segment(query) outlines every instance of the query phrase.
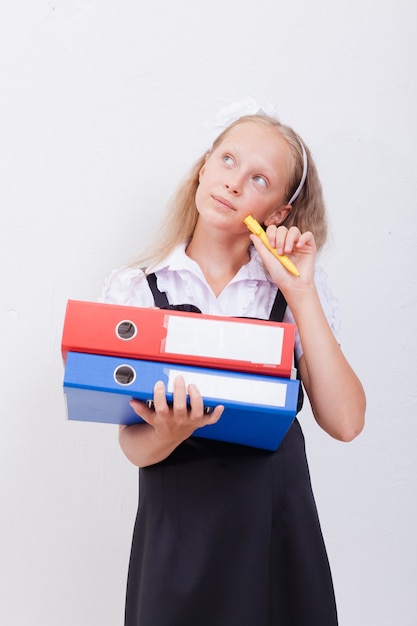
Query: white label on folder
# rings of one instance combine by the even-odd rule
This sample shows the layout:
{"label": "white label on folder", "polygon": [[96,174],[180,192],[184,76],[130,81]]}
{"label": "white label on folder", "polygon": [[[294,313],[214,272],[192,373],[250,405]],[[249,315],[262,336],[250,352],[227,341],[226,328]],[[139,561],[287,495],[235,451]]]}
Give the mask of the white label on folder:
{"label": "white label on folder", "polygon": [[229,376],[224,376],[216,374],[204,374],[196,372],[191,372],[178,369],[169,369],[167,390],[172,393],[174,379],[177,375],[181,375],[185,380],[186,387],[191,383],[196,385],[203,398],[217,398],[226,401],[234,401],[246,404],[261,404],[273,407],[285,407],[286,401],[287,384],[273,379],[269,380],[263,380]]}
{"label": "white label on folder", "polygon": [[184,354],[203,357],[219,358],[271,365],[281,365],[284,330],[281,326],[240,323],[221,320],[210,320],[178,316],[168,316],[167,335],[165,349],[166,353]]}

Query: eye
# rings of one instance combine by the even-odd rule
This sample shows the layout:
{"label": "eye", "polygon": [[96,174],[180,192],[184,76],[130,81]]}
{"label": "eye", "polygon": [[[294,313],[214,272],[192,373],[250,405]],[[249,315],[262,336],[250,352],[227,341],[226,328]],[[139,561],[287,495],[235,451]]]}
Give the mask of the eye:
{"label": "eye", "polygon": [[257,175],[253,177],[253,180],[258,184],[264,187],[268,187],[268,182],[266,178],[264,176],[260,175]]}
{"label": "eye", "polygon": [[233,157],[227,154],[223,156],[223,161],[226,165],[230,165],[230,166],[234,165],[234,161]]}

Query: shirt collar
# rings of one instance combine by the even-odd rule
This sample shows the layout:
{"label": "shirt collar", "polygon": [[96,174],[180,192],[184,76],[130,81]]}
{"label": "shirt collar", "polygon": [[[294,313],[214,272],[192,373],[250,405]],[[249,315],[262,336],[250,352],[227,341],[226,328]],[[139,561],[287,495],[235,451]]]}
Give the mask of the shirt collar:
{"label": "shirt collar", "polygon": [[[175,247],[165,259],[153,267],[152,271],[157,272],[162,270],[177,271],[188,271],[201,278],[205,281],[203,273],[199,265],[185,253],[186,243],[182,243]],[[248,263],[242,266],[232,281],[243,280],[254,280],[272,282],[268,274],[259,255],[253,245],[249,246],[250,258]]]}

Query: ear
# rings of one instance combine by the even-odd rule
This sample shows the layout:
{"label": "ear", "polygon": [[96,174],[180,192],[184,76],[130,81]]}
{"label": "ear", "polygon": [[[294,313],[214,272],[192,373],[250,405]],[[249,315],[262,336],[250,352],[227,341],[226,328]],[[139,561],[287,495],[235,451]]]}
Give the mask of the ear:
{"label": "ear", "polygon": [[278,226],[285,220],[289,213],[292,209],[292,205],[282,205],[275,210],[271,215],[267,217],[264,221],[265,226],[273,225]]}
{"label": "ear", "polygon": [[206,162],[210,154],[210,150],[205,156],[205,158],[204,163],[199,171],[199,183],[201,180],[201,178],[204,174]]}

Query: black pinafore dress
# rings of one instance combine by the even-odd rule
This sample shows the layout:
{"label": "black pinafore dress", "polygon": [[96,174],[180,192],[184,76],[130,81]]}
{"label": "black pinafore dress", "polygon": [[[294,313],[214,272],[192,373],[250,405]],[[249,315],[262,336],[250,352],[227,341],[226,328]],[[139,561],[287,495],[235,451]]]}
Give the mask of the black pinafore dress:
{"label": "black pinafore dress", "polygon": [[[139,505],[133,536],[126,596],[125,626],[338,626],[331,574],[311,486],[302,431],[296,419],[276,452],[192,437],[182,443],[165,461],[139,470]],[[148,278],[157,307],[184,310],[197,310],[189,305],[169,305],[166,295],[157,290],[155,274]],[[269,319],[281,322],[287,304],[279,291]]]}

